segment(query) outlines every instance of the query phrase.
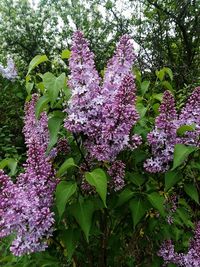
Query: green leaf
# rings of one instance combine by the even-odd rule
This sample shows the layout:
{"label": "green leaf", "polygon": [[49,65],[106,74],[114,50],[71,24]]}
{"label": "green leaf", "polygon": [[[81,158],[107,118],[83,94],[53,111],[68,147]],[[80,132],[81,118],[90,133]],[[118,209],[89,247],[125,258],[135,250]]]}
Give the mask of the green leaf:
{"label": "green leaf", "polygon": [[171,84],[167,81],[163,81],[162,84],[162,86],[169,90],[169,91],[173,92],[173,88]]}
{"label": "green leaf", "polygon": [[119,195],[118,200],[116,206],[117,207],[121,206],[122,205],[132,198],[132,197],[134,194],[134,192],[128,188],[125,188]]}
{"label": "green leaf", "polygon": [[95,208],[93,202],[90,200],[86,200],[84,201],[79,201],[79,202],[72,205],[71,206],[69,210],[70,210],[72,214],[75,218],[78,224],[79,224],[85,235],[87,242],[89,241],[89,234],[92,223],[92,217],[95,210]]}
{"label": "green leaf", "polygon": [[[128,179],[133,183],[138,186],[141,186],[145,181],[145,179],[141,173],[134,172],[132,173],[128,173]],[[137,152],[136,155],[137,157]],[[138,154],[140,157],[139,153]]]}
{"label": "green leaf", "polygon": [[192,146],[188,146],[181,144],[177,144],[175,145],[174,154],[173,166],[172,170],[173,170],[182,164],[187,158],[191,153],[197,150],[197,148]]}
{"label": "green leaf", "polygon": [[169,171],[165,173],[165,191],[169,190],[172,187],[179,181],[182,179],[182,175],[180,173],[173,171]]}
{"label": "green leaf", "polygon": [[193,200],[199,204],[199,196],[196,186],[193,184],[185,184],[184,187],[184,189],[188,196],[190,196]]}
{"label": "green leaf", "polygon": [[155,103],[152,107],[153,110],[156,115],[160,114],[159,113],[159,109],[160,105],[159,103]]}
{"label": "green leaf", "polygon": [[58,178],[59,177],[62,177],[67,171],[69,168],[73,167],[77,167],[77,165],[75,163],[73,158],[68,158],[60,167],[57,173]]}
{"label": "green leaf", "polygon": [[162,102],[163,97],[163,93],[158,93],[160,94],[154,94],[153,93],[152,98],[157,100],[161,102]]}
{"label": "green leaf", "polygon": [[173,79],[173,73],[171,69],[166,67],[165,66],[164,71],[169,75],[171,82]]}
{"label": "green leaf", "polygon": [[144,96],[146,92],[147,92],[150,85],[150,81],[145,80],[145,82],[144,80],[141,84],[141,92],[142,96]]}
{"label": "green leaf", "polygon": [[85,175],[86,180],[90,185],[94,186],[97,192],[100,196],[106,208],[106,204],[107,186],[107,177],[105,173],[102,169],[98,168],[99,169],[96,169],[91,172],[86,172]]}
{"label": "green leaf", "polygon": [[51,107],[53,107],[53,105],[56,100],[61,89],[66,86],[66,78],[65,73],[63,73],[59,76],[57,77],[52,74],[53,73],[48,72],[43,75],[43,79],[44,85],[47,90],[47,92],[51,101]]}
{"label": "green leaf", "polygon": [[80,238],[80,230],[78,229],[69,229],[62,231],[61,239],[64,245],[67,249],[67,256],[70,260],[71,259],[74,252],[76,248],[78,241]]}
{"label": "green leaf", "polygon": [[145,116],[145,115],[147,111],[147,108],[140,102],[138,103],[136,103],[136,108],[139,113],[141,119],[142,118]]}
{"label": "green leaf", "polygon": [[46,55],[38,55],[34,57],[31,61],[28,68],[28,72],[27,75],[36,67],[40,64],[44,62],[48,61],[48,59]]}
{"label": "green leaf", "polygon": [[146,201],[145,201],[142,199],[132,199],[130,202],[129,207],[131,211],[133,221],[134,229],[136,226],[144,215],[145,215],[147,206],[146,205]]}
{"label": "green leaf", "polygon": [[61,58],[64,59],[69,59],[71,54],[71,51],[67,49],[66,49],[62,51]]}
{"label": "green leaf", "polygon": [[62,118],[58,116],[55,116],[51,118],[48,121],[48,126],[50,138],[47,150],[47,153],[49,153],[52,148],[56,143],[58,138],[58,134],[60,129],[61,124],[63,120]]}
{"label": "green leaf", "polygon": [[50,101],[48,96],[44,95],[45,96],[40,97],[36,104],[35,112],[36,116],[37,120],[38,119],[41,113],[44,109],[48,102]]}
{"label": "green leaf", "polygon": [[16,172],[17,162],[15,159],[11,158],[5,158],[7,159],[2,159],[4,160],[0,161],[0,169],[3,169],[7,166],[10,170],[10,172],[11,170],[10,175],[15,175]]}
{"label": "green leaf", "polygon": [[152,206],[159,211],[162,216],[166,215],[165,214],[164,207],[164,200],[165,200],[163,196],[162,196],[158,193],[156,192],[152,192],[154,193],[148,194],[148,199]]}
{"label": "green leaf", "polygon": [[155,72],[157,77],[158,77],[160,81],[163,81],[165,74],[165,70],[163,69],[159,70],[161,71],[156,70],[156,72]]}
{"label": "green leaf", "polygon": [[45,92],[44,83],[42,82],[38,82],[40,83],[36,83],[35,85],[38,90],[43,93]]}
{"label": "green leaf", "polygon": [[27,82],[26,85],[26,90],[28,94],[29,96],[33,88],[34,84],[34,83]]}
{"label": "green leaf", "polygon": [[66,204],[72,195],[76,192],[77,186],[78,185],[74,182],[62,181],[57,185],[55,196],[56,196],[56,204],[59,214],[59,215],[61,218],[65,209]]}
{"label": "green leaf", "polygon": [[136,78],[136,81],[140,83],[141,83],[141,73],[138,69],[134,68],[134,71],[133,71]]}
{"label": "green leaf", "polygon": [[188,212],[185,208],[181,207],[183,208],[177,208],[176,210],[176,214],[178,214],[178,215],[181,219],[184,224],[189,227],[193,227],[193,224],[190,219],[191,219],[191,215],[190,212]]}
{"label": "green leaf", "polygon": [[185,133],[189,131],[194,131],[195,129],[195,124],[191,125],[184,125],[180,126],[177,130],[177,134],[180,136],[184,136]]}

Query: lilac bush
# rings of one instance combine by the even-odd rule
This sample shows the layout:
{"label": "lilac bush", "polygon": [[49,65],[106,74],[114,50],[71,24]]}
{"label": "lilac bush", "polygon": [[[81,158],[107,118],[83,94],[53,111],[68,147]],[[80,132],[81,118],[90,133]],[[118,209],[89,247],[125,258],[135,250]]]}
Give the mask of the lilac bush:
{"label": "lilac bush", "polygon": [[[31,101],[26,103],[23,133],[27,150],[27,160],[23,166],[24,170],[14,180],[1,170],[0,175],[0,237],[12,236],[12,243],[10,249],[14,255],[19,256],[45,250],[51,240],[53,244],[48,251],[27,257],[32,260],[37,257],[37,266],[45,264],[42,259],[39,263],[38,258],[44,258],[56,266],[67,266],[71,264],[78,266],[162,266],[162,257],[166,264],[173,263],[179,266],[199,266],[199,235],[200,223],[197,224],[194,237],[190,242],[188,253],[185,254],[185,242],[179,245],[180,253],[176,251],[171,239],[173,235],[179,240],[186,241],[187,236],[186,232],[198,218],[199,169],[198,149],[185,147],[190,145],[199,147],[200,121],[200,87],[196,88],[180,113],[176,111],[175,100],[171,92],[165,91],[159,110],[160,114],[155,119],[154,129],[150,132],[149,126],[154,119],[154,110],[157,115],[158,96],[154,98],[150,92],[152,84],[138,75],[134,76],[132,68],[135,58],[132,41],[127,34],[121,37],[113,57],[108,61],[104,77],[100,77],[95,67],[95,59],[87,41],[81,32],[74,32],[69,64],[70,72],[68,82],[71,92],[71,99],[67,102],[70,93],[66,87],[66,77],[64,73],[59,76],[52,73],[32,75],[34,69],[40,64],[41,56],[36,56],[32,62],[38,62],[28,73],[29,95],[31,89],[40,91],[41,97],[33,93]],[[179,163],[165,175],[174,157],[174,151],[176,144],[183,144],[179,147],[183,152],[181,156],[175,155]],[[170,69],[166,67],[157,74],[161,86],[166,85],[163,81],[166,71],[168,80],[172,80],[173,76]],[[137,106],[143,109],[140,120],[136,107],[136,91],[135,78],[142,94],[137,99]],[[185,163],[188,156],[187,149],[195,152],[191,162]],[[43,108],[49,112],[49,122],[46,112],[42,112],[37,120],[35,113],[40,112]],[[151,149],[151,156],[146,161],[149,145]],[[63,105],[67,114],[63,123]],[[139,134],[146,138],[148,142],[142,142],[142,138]],[[147,174],[144,169],[157,175]],[[184,174],[180,173],[184,166]],[[4,167],[0,161],[0,168]],[[160,246],[163,240],[168,239]],[[150,104],[154,105],[152,111]],[[69,51],[64,56],[68,57]],[[133,129],[138,120],[138,125]]]}

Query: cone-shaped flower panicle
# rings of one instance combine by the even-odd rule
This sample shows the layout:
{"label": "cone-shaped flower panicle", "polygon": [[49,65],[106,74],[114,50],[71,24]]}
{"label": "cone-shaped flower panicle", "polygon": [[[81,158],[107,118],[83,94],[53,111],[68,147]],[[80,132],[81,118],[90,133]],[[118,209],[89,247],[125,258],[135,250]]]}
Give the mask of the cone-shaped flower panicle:
{"label": "cone-shaped flower panicle", "polygon": [[175,103],[173,95],[168,91],[166,91],[163,96],[163,100],[161,105],[159,109],[160,113],[158,117],[156,118],[155,123],[155,127],[153,131],[149,133],[147,137],[148,141],[151,146],[151,149],[153,156],[152,158],[146,160],[144,164],[145,169],[150,172],[154,173],[159,172],[164,172],[168,169],[170,161],[173,159],[173,154],[174,148],[176,141],[176,132],[177,128],[176,124],[177,118],[177,113],[175,107]]}
{"label": "cone-shaped flower panicle", "polygon": [[186,132],[184,137],[179,140],[180,143],[183,143],[187,145],[194,145],[199,147],[200,145],[200,137],[199,139],[200,133],[200,87],[197,87],[193,92],[192,94],[188,100],[185,106],[181,111],[179,119],[179,126],[184,125],[191,125],[194,129],[194,131],[190,131]]}
{"label": "cone-shaped flower panicle", "polygon": [[130,74],[131,73],[133,64],[136,57],[133,51],[133,45],[129,36],[127,35],[123,35],[120,40],[117,46],[116,51],[114,55],[108,62],[104,78],[103,88],[102,90],[104,95],[112,95],[118,92],[120,86],[125,76]]}
{"label": "cone-shaped flower panicle", "polygon": [[65,127],[72,132],[77,133],[77,132],[86,131],[88,126],[89,120],[89,115],[92,108],[91,105],[92,105],[91,100],[99,93],[100,89],[99,82],[100,84],[100,78],[96,69],[95,70],[94,55],[90,50],[87,41],[79,30],[78,31],[73,34],[73,42],[71,52],[71,56],[69,61],[69,65],[71,72],[69,81],[69,85],[72,93],[72,96],[69,102],[69,107],[65,110],[68,114],[67,120],[65,122]]}
{"label": "cone-shaped flower panicle", "polygon": [[[199,147],[200,145],[199,136],[200,138],[200,87],[197,87],[192,94],[184,107],[181,111],[179,116],[177,113],[175,107],[175,102],[173,96],[170,92],[166,91],[164,94],[162,103],[159,110],[160,112],[159,116],[155,119],[155,127],[152,132],[149,133],[147,137],[149,143],[151,147],[152,158],[146,160],[144,164],[145,169],[150,172],[154,173],[159,172],[164,172],[168,170],[169,164],[173,158],[174,148],[176,144],[180,144],[191,145]],[[193,126],[193,131],[187,131],[181,136],[179,136],[177,130],[184,125]]]}
{"label": "cone-shaped flower panicle", "polygon": [[14,255],[19,256],[33,252],[44,250],[47,246],[47,238],[52,235],[54,219],[53,214],[50,209],[53,203],[53,193],[56,185],[56,181],[54,176],[54,172],[51,161],[45,154],[48,142],[47,119],[46,113],[43,113],[38,121],[36,121],[34,107],[38,97],[34,94],[32,99],[25,107],[25,122],[24,131],[27,148],[27,159],[25,165],[25,172],[20,174],[17,178],[15,183],[12,182],[11,178],[6,175],[1,170],[0,175],[0,236],[3,237],[14,233],[14,239],[10,248]]}

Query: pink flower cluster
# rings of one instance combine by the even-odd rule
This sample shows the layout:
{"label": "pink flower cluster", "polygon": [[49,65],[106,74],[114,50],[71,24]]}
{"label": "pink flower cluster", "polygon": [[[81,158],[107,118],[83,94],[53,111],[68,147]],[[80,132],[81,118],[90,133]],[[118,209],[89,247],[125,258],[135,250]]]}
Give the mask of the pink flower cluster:
{"label": "pink flower cluster", "polygon": [[0,237],[4,237],[14,233],[14,239],[10,248],[14,255],[19,256],[33,252],[44,250],[47,246],[47,238],[52,235],[53,230],[52,226],[54,222],[53,214],[50,210],[53,202],[53,193],[56,185],[56,181],[54,177],[54,171],[50,159],[45,155],[49,138],[47,124],[47,114],[43,113],[38,121],[35,117],[35,104],[37,100],[37,95],[33,95],[32,99],[25,107],[25,123],[24,130],[25,140],[27,147],[27,159],[25,165],[25,172],[20,174],[17,178],[15,184],[1,169],[0,174]]}
{"label": "pink flower cluster", "polygon": [[[170,163],[173,159],[174,148],[176,144],[180,144],[191,145],[199,147],[200,146],[200,142],[199,138],[200,134],[200,87],[197,87],[192,94],[189,99],[184,108],[181,110],[180,114],[177,114],[175,106],[175,101],[173,95],[168,91],[164,92],[163,100],[159,110],[160,112],[159,116],[156,118],[154,130],[148,134],[147,138],[150,145],[151,146],[152,158],[146,160],[144,164],[145,169],[149,172],[155,173],[160,172],[164,172],[168,170]],[[194,127],[194,131],[186,131],[184,135],[180,137],[177,133],[177,130],[184,125],[188,125]]]}
{"label": "pink flower cluster", "polygon": [[84,38],[82,33],[78,31],[74,34],[73,39],[72,52],[70,60],[70,66],[71,74],[69,84],[72,91],[72,96],[67,111],[68,115],[65,121],[65,128],[74,133],[83,133],[86,138],[85,145],[91,156],[101,161],[114,161],[119,152],[132,145],[133,150],[142,141],[138,135],[131,139],[130,134],[131,129],[139,118],[138,114],[135,107],[135,93],[136,89],[132,72],[132,66],[135,58],[131,41],[128,35],[122,36],[118,45],[114,56],[108,63],[105,73],[104,81],[101,80],[95,68],[93,53],[89,51],[88,43]]}

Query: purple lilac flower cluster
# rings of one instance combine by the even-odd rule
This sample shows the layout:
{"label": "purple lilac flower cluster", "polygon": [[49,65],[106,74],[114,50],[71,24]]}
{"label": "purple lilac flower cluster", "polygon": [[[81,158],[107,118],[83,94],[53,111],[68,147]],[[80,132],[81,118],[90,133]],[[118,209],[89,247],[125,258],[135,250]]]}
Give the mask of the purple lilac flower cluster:
{"label": "purple lilac flower cluster", "polygon": [[14,59],[8,58],[7,61],[7,67],[4,68],[1,64],[0,67],[0,72],[2,75],[4,77],[9,80],[14,80],[17,76],[17,72],[14,61],[12,60]]}
{"label": "purple lilac flower cluster", "polygon": [[108,170],[108,173],[111,178],[109,185],[112,190],[117,191],[121,190],[124,187],[125,183],[124,179],[125,175],[125,164],[120,160],[116,160],[118,161],[114,161],[111,166]]}
{"label": "purple lilac flower cluster", "polygon": [[55,189],[56,183],[54,176],[54,171],[49,158],[45,155],[49,138],[47,124],[47,117],[46,113],[43,113],[38,121],[35,117],[35,104],[37,100],[37,96],[34,94],[32,99],[25,107],[25,125],[23,130],[28,151],[27,152],[27,159],[25,165],[25,172],[20,174],[17,178],[15,183],[2,171],[0,171],[0,237],[4,237],[14,233],[15,238],[10,248],[14,255],[19,256],[33,252],[45,250],[47,246],[47,238],[52,235],[53,230],[54,216],[50,209],[53,202],[53,193]]}
{"label": "purple lilac flower cluster", "polygon": [[[186,105],[182,110],[178,116],[175,106],[175,101],[173,95],[168,91],[164,92],[163,100],[159,110],[160,112],[159,116],[156,118],[154,130],[148,134],[147,138],[150,145],[153,157],[147,160],[144,164],[144,168],[149,172],[155,173],[160,172],[164,172],[168,170],[170,161],[172,161],[175,144],[181,143],[182,144],[189,145],[200,146],[199,136],[200,134],[200,87],[197,87],[192,94],[189,99]],[[178,136],[177,132],[178,128],[183,125],[193,125],[196,129],[193,131],[188,131],[182,136]]]}
{"label": "purple lilac flower cluster", "polygon": [[91,117],[93,110],[92,102],[96,95],[100,93],[100,78],[95,68],[94,58],[94,54],[90,50],[87,42],[80,31],[74,33],[72,42],[73,44],[71,50],[71,56],[69,61],[69,65],[71,72],[69,79],[69,85],[71,89],[72,96],[69,102],[69,105],[66,111],[68,114],[67,120],[65,120],[65,127],[72,132],[76,133],[79,132],[85,132],[87,133],[90,128],[89,121]]}
{"label": "purple lilac flower cluster", "polygon": [[75,133],[82,132],[86,137],[85,145],[91,156],[101,161],[114,161],[119,152],[130,146],[130,142],[134,149],[141,141],[139,136],[130,137],[131,128],[135,124],[139,117],[135,107],[135,93],[136,89],[132,72],[132,66],[135,58],[131,41],[128,35],[122,36],[118,45],[114,56],[108,63],[105,74],[104,80],[102,85],[100,84],[101,80],[99,77],[94,65],[94,55],[90,52],[87,41],[84,38],[82,33],[78,31],[74,35],[73,39],[72,54],[70,60],[71,78],[70,76],[69,84],[72,90],[72,97],[67,111],[69,115],[65,121],[65,127],[69,130]]}
{"label": "purple lilac flower cluster", "polygon": [[199,254],[200,248],[200,222],[198,222],[196,226],[194,237],[190,242],[189,248],[187,254],[175,252],[174,246],[171,240],[165,241],[162,245],[158,253],[159,256],[162,257],[166,264],[170,263],[174,263],[178,266],[187,267],[199,267],[200,265],[200,252]]}

